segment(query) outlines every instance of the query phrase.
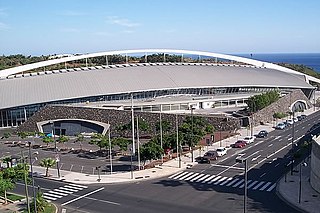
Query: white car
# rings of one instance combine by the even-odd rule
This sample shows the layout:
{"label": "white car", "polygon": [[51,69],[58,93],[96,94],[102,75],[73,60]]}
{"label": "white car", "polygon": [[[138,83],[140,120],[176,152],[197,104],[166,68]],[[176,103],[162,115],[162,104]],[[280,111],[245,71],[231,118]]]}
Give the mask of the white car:
{"label": "white car", "polygon": [[296,118],[293,118],[293,120],[294,122],[298,122],[298,118],[294,117]]}
{"label": "white car", "polygon": [[282,129],[281,130],[285,129],[286,125],[283,123],[278,123],[276,127],[274,128],[278,129]]}
{"label": "white car", "polygon": [[224,147],[220,147],[218,148],[217,148],[216,152],[218,157],[219,157],[223,156],[227,154],[227,149]]}
{"label": "white car", "polygon": [[255,137],[253,136],[247,136],[242,140],[244,141],[248,144],[253,143],[255,139]]}
{"label": "white car", "polygon": [[286,123],[289,125],[293,125],[294,121],[291,119],[287,120],[286,119]]}

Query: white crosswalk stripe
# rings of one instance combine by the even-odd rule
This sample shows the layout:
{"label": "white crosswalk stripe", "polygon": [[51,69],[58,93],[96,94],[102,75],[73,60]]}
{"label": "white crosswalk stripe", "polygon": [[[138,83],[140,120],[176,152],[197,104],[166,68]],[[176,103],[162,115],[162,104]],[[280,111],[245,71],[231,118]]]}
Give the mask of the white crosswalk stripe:
{"label": "white crosswalk stripe", "polygon": [[226,186],[230,186],[239,180],[239,178],[237,178],[233,180],[226,185]]}
{"label": "white crosswalk stripe", "polygon": [[75,184],[69,184],[60,187],[56,189],[51,190],[47,192],[43,193],[43,197],[47,200],[52,201],[54,201],[68,195],[82,190],[88,187],[86,186],[79,185]]}
{"label": "white crosswalk stripe", "polygon": [[211,184],[221,178],[223,176],[216,176],[215,178],[208,182],[208,184]]}
{"label": "white crosswalk stripe", "polygon": [[252,189],[255,190],[257,189],[266,182],[262,181]]}
{"label": "white crosswalk stripe", "polygon": [[267,182],[264,186],[259,189],[260,191],[264,191],[262,190],[266,189],[266,187],[268,187],[271,183],[272,182]]}
{"label": "white crosswalk stripe", "polygon": [[194,173],[194,174],[186,178],[185,181],[191,180],[193,178],[198,175],[200,174],[198,173]]}
{"label": "white crosswalk stripe", "polygon": [[206,174],[201,174],[191,179],[190,182],[193,182],[198,179],[205,175]]}
{"label": "white crosswalk stripe", "polygon": [[231,178],[229,178],[223,182],[218,185],[222,186],[229,182],[229,181],[233,179],[234,178],[229,177]]}
{"label": "white crosswalk stripe", "polygon": [[211,175],[208,174],[196,180],[195,182],[199,182],[205,179]]}
{"label": "white crosswalk stripe", "polygon": [[252,182],[250,185],[248,185],[247,189],[249,189],[255,185],[255,184],[259,182],[257,181]]}
{"label": "white crosswalk stripe", "polygon": [[[244,182],[239,188],[244,188],[245,184]],[[248,185],[252,180],[248,180],[247,183],[247,187]]]}
{"label": "white crosswalk stripe", "polygon": [[244,179],[242,179],[236,183],[232,186],[234,188],[238,186],[244,182]]}
{"label": "white crosswalk stripe", "polygon": [[276,183],[275,183],[270,187],[268,187],[270,188],[266,190],[269,192],[271,191],[276,187]]}
{"label": "white crosswalk stripe", "polygon": [[179,180],[183,180],[190,176],[194,174],[195,173],[191,172],[189,173],[188,173],[185,175],[179,178]]}
{"label": "white crosswalk stripe", "polygon": [[[167,178],[172,179],[192,182],[204,184],[209,184],[222,186],[243,189],[245,186],[244,179],[240,178],[226,177],[207,174],[195,172],[179,172],[177,173],[172,175]],[[276,183],[269,182],[265,181],[252,180],[248,180],[247,183],[247,189],[263,191],[269,192],[273,190],[276,186]],[[61,187],[52,191],[56,191],[61,193],[62,194],[56,193],[54,194],[57,195],[65,195],[62,193],[72,193],[75,191],[81,190],[86,187],[84,186],[73,184],[68,184],[68,185]]]}
{"label": "white crosswalk stripe", "polygon": [[213,175],[209,177],[200,183],[207,183],[207,182],[215,177],[215,175]]}
{"label": "white crosswalk stripe", "polygon": [[227,179],[227,177],[223,177],[221,178],[214,183],[214,185],[217,185],[226,179]]}

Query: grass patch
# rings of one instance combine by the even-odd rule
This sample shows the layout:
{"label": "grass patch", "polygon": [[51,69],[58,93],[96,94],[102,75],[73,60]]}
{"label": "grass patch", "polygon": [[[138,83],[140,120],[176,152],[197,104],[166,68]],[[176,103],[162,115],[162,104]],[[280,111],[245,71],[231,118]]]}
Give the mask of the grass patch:
{"label": "grass patch", "polygon": [[[7,199],[11,200],[12,201],[16,201],[24,199],[25,197],[20,195],[9,193],[7,193]],[[4,198],[4,194],[0,194],[0,196]]]}
{"label": "grass patch", "polygon": [[55,213],[56,211],[56,209],[54,205],[52,204],[48,204],[48,205],[45,209],[44,213]]}

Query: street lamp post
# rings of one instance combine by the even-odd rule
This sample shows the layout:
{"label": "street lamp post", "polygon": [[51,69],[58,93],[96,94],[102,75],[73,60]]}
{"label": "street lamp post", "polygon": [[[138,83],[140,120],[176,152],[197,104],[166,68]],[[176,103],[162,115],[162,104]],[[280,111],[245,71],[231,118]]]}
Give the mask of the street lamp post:
{"label": "street lamp post", "polygon": [[291,166],[290,171],[291,169],[291,175],[293,175],[293,170],[294,154],[294,132],[295,134],[294,128],[295,124],[294,119],[294,110],[292,110],[292,117],[293,115],[292,120],[293,121],[292,128],[292,139],[291,143],[292,147],[291,149],[292,151],[291,162]]}
{"label": "street lamp post", "polygon": [[[160,142],[161,148],[163,151],[163,139],[162,124],[162,105],[160,105],[160,112],[159,116],[160,124]],[[163,154],[161,154],[161,162],[163,165]]]}
{"label": "street lamp post", "polygon": [[140,146],[139,131],[139,118],[137,115],[137,120],[136,122],[137,128],[136,132],[137,130],[137,151],[138,153],[137,152],[138,162],[138,169],[139,171],[141,166],[140,163]]}
{"label": "street lamp post", "polygon": [[55,135],[55,125],[53,120],[52,122],[52,126],[51,124],[52,128],[52,133],[54,141],[55,148],[56,158],[56,165],[58,177],[59,179],[60,177],[59,163],[60,159],[58,153],[57,145]]}
{"label": "street lamp post", "polygon": [[194,108],[192,104],[191,106],[191,124],[192,122],[191,127],[191,137],[192,135],[191,140],[191,150],[192,148],[191,153],[191,162],[193,162],[194,154],[193,150],[194,140],[194,127],[193,116],[193,112]]}
{"label": "street lamp post", "polygon": [[220,147],[222,147],[222,124],[220,123],[219,127],[220,135],[220,139],[219,144],[220,142]]}
{"label": "street lamp post", "polygon": [[244,205],[243,212],[246,213],[247,211],[247,181],[248,183],[247,179],[248,167],[247,162],[247,158],[236,158],[236,162],[239,163],[244,163],[245,168],[244,179]]}
{"label": "street lamp post", "polygon": [[178,117],[176,113],[176,139],[177,145],[176,143],[177,147],[177,156],[179,164],[178,163],[180,169],[181,167],[181,157],[180,150],[179,137],[178,122]]}
{"label": "street lamp post", "polygon": [[307,163],[300,163],[299,168],[299,174],[300,172],[299,177],[299,196],[298,200],[300,204],[301,202],[301,196],[302,192],[301,194],[302,190],[302,165],[305,166],[307,166]]}
{"label": "street lamp post", "polygon": [[112,175],[113,169],[112,161],[112,157],[111,142],[111,138],[110,125],[108,121],[109,126],[108,133],[109,147],[109,152],[110,166],[110,175]]}
{"label": "street lamp post", "polygon": [[32,184],[33,192],[34,205],[34,209],[35,213],[37,213],[37,206],[36,197],[35,186],[34,182],[33,167],[32,161],[31,150],[31,141],[28,141],[29,149],[29,158],[31,173]]}

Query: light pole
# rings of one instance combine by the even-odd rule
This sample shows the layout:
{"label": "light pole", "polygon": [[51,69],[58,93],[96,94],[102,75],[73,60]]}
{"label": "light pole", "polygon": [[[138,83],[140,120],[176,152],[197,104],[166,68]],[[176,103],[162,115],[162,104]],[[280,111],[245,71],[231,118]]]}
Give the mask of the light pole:
{"label": "light pole", "polygon": [[[161,117],[159,117],[160,123],[160,142],[161,148],[163,151],[163,139],[162,124],[162,105],[160,105],[160,112],[159,116]],[[163,154],[161,154],[161,162],[163,165]]]}
{"label": "light pole", "polygon": [[55,155],[56,159],[56,165],[58,177],[59,179],[60,177],[59,162],[60,160],[58,152],[56,140],[55,135],[55,125],[53,120],[51,124],[52,128],[52,133],[55,146],[55,150],[56,156]]}
{"label": "light pole", "polygon": [[177,145],[176,143],[177,147],[177,155],[179,168],[181,168],[181,157],[180,150],[179,137],[178,122],[178,116],[176,113],[176,139]]}
{"label": "light pole", "polygon": [[193,162],[194,158],[193,160],[194,156],[193,148],[194,142],[194,128],[193,113],[194,107],[195,106],[191,105],[191,124],[192,122],[191,127],[191,137],[192,135],[191,140],[191,162]]}
{"label": "light pole", "polygon": [[244,163],[245,168],[244,179],[244,205],[243,212],[246,213],[247,209],[247,205],[246,207],[247,201],[247,176],[248,170],[247,172],[248,168],[247,163],[247,158],[240,158],[242,157],[238,158],[240,157],[236,158],[236,162],[239,163]]}
{"label": "light pole", "polygon": [[302,192],[301,194],[302,188],[302,164],[305,168],[307,165],[307,163],[303,162],[305,163],[300,163],[299,168],[299,174],[300,172],[299,177],[299,196],[298,200],[300,204],[301,202],[301,196]]}
{"label": "light pole", "polygon": [[[34,182],[33,167],[32,161],[31,150],[31,141],[28,141],[29,149],[29,158],[31,173],[32,183],[33,193],[34,205],[34,209],[35,213],[37,213],[37,206],[36,197],[35,186]],[[34,138],[33,139],[34,141]]]}
{"label": "light pole", "polygon": [[98,172],[98,177],[97,181],[100,182],[101,181],[100,172],[100,166],[97,166],[96,169]]}
{"label": "light pole", "polygon": [[136,120],[137,124],[136,122],[137,128],[136,132],[137,130],[137,151],[138,153],[137,152],[138,157],[137,155],[138,159],[138,169],[139,171],[141,166],[140,163],[140,146],[139,131],[139,120],[138,122],[139,118],[137,115],[137,122]]}
{"label": "light pole", "polygon": [[219,127],[220,135],[220,139],[219,144],[220,142],[220,147],[222,147],[222,124],[220,123]]}
{"label": "light pole", "polygon": [[293,170],[294,154],[294,132],[295,134],[294,128],[295,124],[294,119],[294,111],[292,108],[292,117],[293,115],[292,120],[293,121],[292,128],[292,142],[291,140],[292,150],[291,148],[292,152],[291,161],[291,166],[290,171],[291,169],[291,175],[293,175]]}
{"label": "light pole", "polygon": [[108,121],[109,126],[108,133],[109,147],[109,152],[110,166],[110,175],[112,175],[113,169],[112,161],[112,157],[111,142],[111,138],[110,125]]}

